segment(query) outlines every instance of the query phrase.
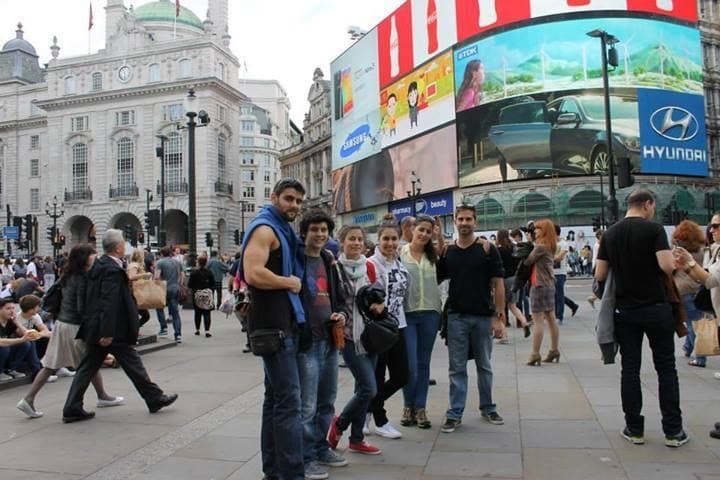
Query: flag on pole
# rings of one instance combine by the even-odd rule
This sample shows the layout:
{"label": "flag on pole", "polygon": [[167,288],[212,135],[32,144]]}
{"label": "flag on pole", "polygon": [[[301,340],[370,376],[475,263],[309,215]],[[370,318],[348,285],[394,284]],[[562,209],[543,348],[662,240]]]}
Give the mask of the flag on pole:
{"label": "flag on pole", "polygon": [[93,13],[92,4],[90,1],[89,8],[89,17],[88,30],[91,30],[94,24],[93,21]]}
{"label": "flag on pole", "polygon": [[181,8],[180,4],[180,0],[176,0],[175,5],[176,3],[176,9],[175,7],[176,13],[176,17],[179,17],[180,13],[180,8]]}

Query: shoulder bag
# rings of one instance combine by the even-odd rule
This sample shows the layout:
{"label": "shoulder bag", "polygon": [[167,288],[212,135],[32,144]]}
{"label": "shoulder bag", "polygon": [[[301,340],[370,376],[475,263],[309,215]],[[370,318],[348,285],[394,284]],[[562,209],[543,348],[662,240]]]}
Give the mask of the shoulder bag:
{"label": "shoulder bag", "polygon": [[147,310],[164,308],[166,305],[166,294],[167,288],[165,280],[143,279],[138,279],[132,283],[132,292],[138,308]]}
{"label": "shoulder bag", "polygon": [[199,309],[204,310],[214,310],[214,300],[213,291],[208,288],[199,290],[195,291],[194,296],[194,303]]}

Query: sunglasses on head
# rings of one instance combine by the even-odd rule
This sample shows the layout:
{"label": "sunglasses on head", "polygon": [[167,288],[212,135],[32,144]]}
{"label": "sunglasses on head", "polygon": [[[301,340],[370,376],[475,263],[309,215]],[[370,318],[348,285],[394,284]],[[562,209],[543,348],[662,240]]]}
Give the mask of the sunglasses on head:
{"label": "sunglasses on head", "polygon": [[720,229],[720,223],[713,223],[709,225],[710,230],[711,229]]}

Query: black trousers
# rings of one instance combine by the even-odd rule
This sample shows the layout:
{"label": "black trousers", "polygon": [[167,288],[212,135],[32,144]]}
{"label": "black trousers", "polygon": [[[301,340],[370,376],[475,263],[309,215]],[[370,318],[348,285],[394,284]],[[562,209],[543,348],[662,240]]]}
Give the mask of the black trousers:
{"label": "black trousers", "polygon": [[[373,415],[376,426],[383,426],[388,422],[387,413],[384,407],[385,401],[406,385],[409,379],[409,369],[408,358],[404,336],[404,329],[401,329],[399,339],[391,349],[379,355],[375,371],[377,390],[377,394],[370,403],[369,410]],[[385,372],[387,368],[390,377],[385,380]]]}
{"label": "black trousers", "polygon": [[222,296],[223,286],[221,281],[220,283],[216,283],[215,286],[214,291],[217,297],[216,306],[219,309],[222,303]]}
{"label": "black trousers", "polygon": [[210,329],[211,321],[211,311],[198,308],[196,305],[194,308],[194,320],[196,331],[199,331],[201,323],[201,320],[203,320],[205,330],[207,333]]}
{"label": "black trousers", "polygon": [[618,309],[615,318],[615,333],[620,347],[622,371],[621,376],[621,398],[627,426],[633,433],[644,434],[644,418],[641,414],[642,408],[642,398],[640,374],[643,338],[647,335],[651,349],[654,365],[658,378],[658,394],[662,418],[663,431],[667,435],[677,435],[682,429],[682,419],[679,396],[679,385],[675,362],[674,346],[675,324],[670,304],[664,303],[629,309]]}
{"label": "black trousers", "polygon": [[132,345],[119,343],[114,343],[107,347],[103,347],[99,345],[88,345],[88,352],[81,362],[74,377],[63,411],[63,416],[72,416],[83,410],[83,398],[92,378],[100,368],[107,354],[113,354],[122,368],[146,403],[149,407],[155,405],[163,392],[158,386],[151,381],[138,353]]}

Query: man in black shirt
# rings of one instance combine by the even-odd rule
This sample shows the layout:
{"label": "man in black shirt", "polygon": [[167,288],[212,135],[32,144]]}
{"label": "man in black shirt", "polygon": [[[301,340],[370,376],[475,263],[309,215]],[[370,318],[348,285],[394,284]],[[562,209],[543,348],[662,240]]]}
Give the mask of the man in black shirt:
{"label": "man in black shirt", "polygon": [[502,261],[496,246],[475,236],[476,214],[474,206],[461,204],[456,210],[455,223],[459,236],[455,245],[449,245],[438,262],[438,275],[441,280],[450,279],[448,303],[447,341],[449,354],[450,404],[441,430],[446,433],[452,432],[460,426],[467,396],[467,369],[468,353],[471,348],[475,359],[480,397],[480,409],[485,420],[493,424],[503,424],[504,420],[498,413],[492,399],[492,383],[493,377],[491,359],[493,336],[501,338],[505,328],[505,298]]}
{"label": "man in black shirt", "polygon": [[644,444],[644,418],[641,414],[642,402],[640,375],[643,335],[648,337],[659,384],[659,398],[666,446],[678,447],[688,442],[688,438],[682,427],[682,418],[679,403],[679,384],[675,365],[674,346],[675,323],[670,305],[666,297],[664,283],[666,275],[672,275],[674,263],[663,226],[650,221],[655,215],[656,205],[654,195],[646,189],[637,189],[627,197],[628,210],[625,219],[615,224],[604,234],[599,250],[595,274],[597,280],[604,281],[610,269],[615,283],[615,335],[619,344],[622,358],[621,394],[626,423],[622,436],[633,444]]}

